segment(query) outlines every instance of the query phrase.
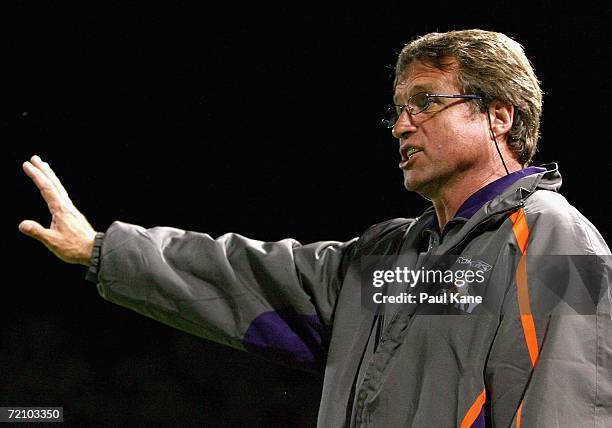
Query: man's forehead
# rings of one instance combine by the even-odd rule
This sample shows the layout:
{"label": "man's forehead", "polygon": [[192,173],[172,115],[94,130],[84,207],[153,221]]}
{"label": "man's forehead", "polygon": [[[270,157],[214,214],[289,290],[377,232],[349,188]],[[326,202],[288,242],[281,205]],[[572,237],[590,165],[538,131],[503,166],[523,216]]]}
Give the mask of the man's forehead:
{"label": "man's forehead", "polygon": [[438,91],[435,84],[417,84],[412,86],[407,83],[403,83],[399,82],[395,89],[394,97],[393,95],[394,104],[404,104],[409,97],[415,94],[422,92],[434,93]]}
{"label": "man's forehead", "polygon": [[430,64],[415,60],[409,65],[399,77],[394,89],[394,99],[412,95],[421,92],[436,92],[442,90],[448,90],[456,88],[456,75],[454,69],[448,70],[442,70]]}
{"label": "man's forehead", "polygon": [[405,81],[401,81],[396,85],[395,92],[398,93],[405,93],[409,92],[411,93],[415,93],[423,91],[431,91],[442,85],[439,85],[438,81],[419,82],[414,84],[410,84],[413,82]]}

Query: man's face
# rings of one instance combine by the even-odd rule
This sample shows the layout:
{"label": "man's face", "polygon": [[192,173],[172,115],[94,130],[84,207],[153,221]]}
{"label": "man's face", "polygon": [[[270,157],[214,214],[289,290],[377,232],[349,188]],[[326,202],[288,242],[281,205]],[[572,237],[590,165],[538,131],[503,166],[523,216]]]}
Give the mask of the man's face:
{"label": "man's face", "polygon": [[[466,99],[432,98],[432,103],[428,109],[416,115],[410,115],[405,108],[393,129],[393,135],[400,141],[401,168],[404,175],[404,185],[408,190],[417,192],[425,197],[434,198],[442,196],[444,191],[455,188],[465,179],[476,177],[479,171],[488,165],[489,157],[489,129],[485,114],[475,113],[472,105]],[[455,80],[454,70],[445,72],[419,61],[413,61],[403,74],[395,90],[395,104],[406,104],[410,96],[420,92],[443,94],[462,94]]]}

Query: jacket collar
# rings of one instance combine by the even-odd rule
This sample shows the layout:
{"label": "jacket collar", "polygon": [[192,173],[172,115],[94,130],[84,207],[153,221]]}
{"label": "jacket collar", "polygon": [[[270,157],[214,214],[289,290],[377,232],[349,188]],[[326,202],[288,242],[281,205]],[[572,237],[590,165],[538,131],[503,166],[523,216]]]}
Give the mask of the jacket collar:
{"label": "jacket collar", "polygon": [[[528,167],[495,180],[472,194],[461,206],[451,221],[456,219],[479,221],[483,218],[501,211],[505,211],[514,206],[521,206],[526,198],[538,189],[547,190],[558,192],[563,182],[556,163],[551,163],[536,167]],[[425,223],[424,228],[439,232],[437,217],[433,206],[426,210],[419,219]]]}

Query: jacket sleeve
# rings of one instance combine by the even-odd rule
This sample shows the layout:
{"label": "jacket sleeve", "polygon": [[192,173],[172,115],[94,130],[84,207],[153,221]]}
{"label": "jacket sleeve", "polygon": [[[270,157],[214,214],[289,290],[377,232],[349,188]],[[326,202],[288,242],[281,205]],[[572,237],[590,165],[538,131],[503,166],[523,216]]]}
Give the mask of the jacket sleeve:
{"label": "jacket sleeve", "polygon": [[312,371],[323,371],[327,351],[334,308],[348,260],[356,239],[344,243],[332,241],[303,245],[291,239],[274,242],[261,242],[230,233],[215,239],[206,234],[165,227],[148,229],[116,221],[108,228],[101,245],[99,269],[97,273],[98,291],[103,298],[195,335],[240,349],[255,352],[284,364]]}
{"label": "jacket sleeve", "polygon": [[[508,251],[515,251],[518,257],[513,283],[509,287],[505,298],[501,321],[487,360],[485,377],[492,427],[566,427],[589,426],[600,428],[612,426],[612,313],[610,304],[611,256],[607,245],[595,227],[571,206],[558,200],[561,196],[547,191],[536,203],[514,214],[512,219],[516,245]],[[563,206],[564,210],[552,209],[556,206]]]}

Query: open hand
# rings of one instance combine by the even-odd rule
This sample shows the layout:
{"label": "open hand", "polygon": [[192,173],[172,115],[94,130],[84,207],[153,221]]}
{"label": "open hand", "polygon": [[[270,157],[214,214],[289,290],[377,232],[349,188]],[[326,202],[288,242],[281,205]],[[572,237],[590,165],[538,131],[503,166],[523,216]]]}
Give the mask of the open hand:
{"label": "open hand", "polygon": [[88,265],[92,254],[94,241],[96,233],[85,217],[76,209],[63,186],[51,168],[37,156],[33,156],[30,161],[24,162],[23,169],[39,189],[48,206],[52,219],[50,227],[46,229],[40,224],[32,220],[24,220],[19,225],[19,230],[23,233],[42,242],[46,247],[62,260],[69,263]]}

